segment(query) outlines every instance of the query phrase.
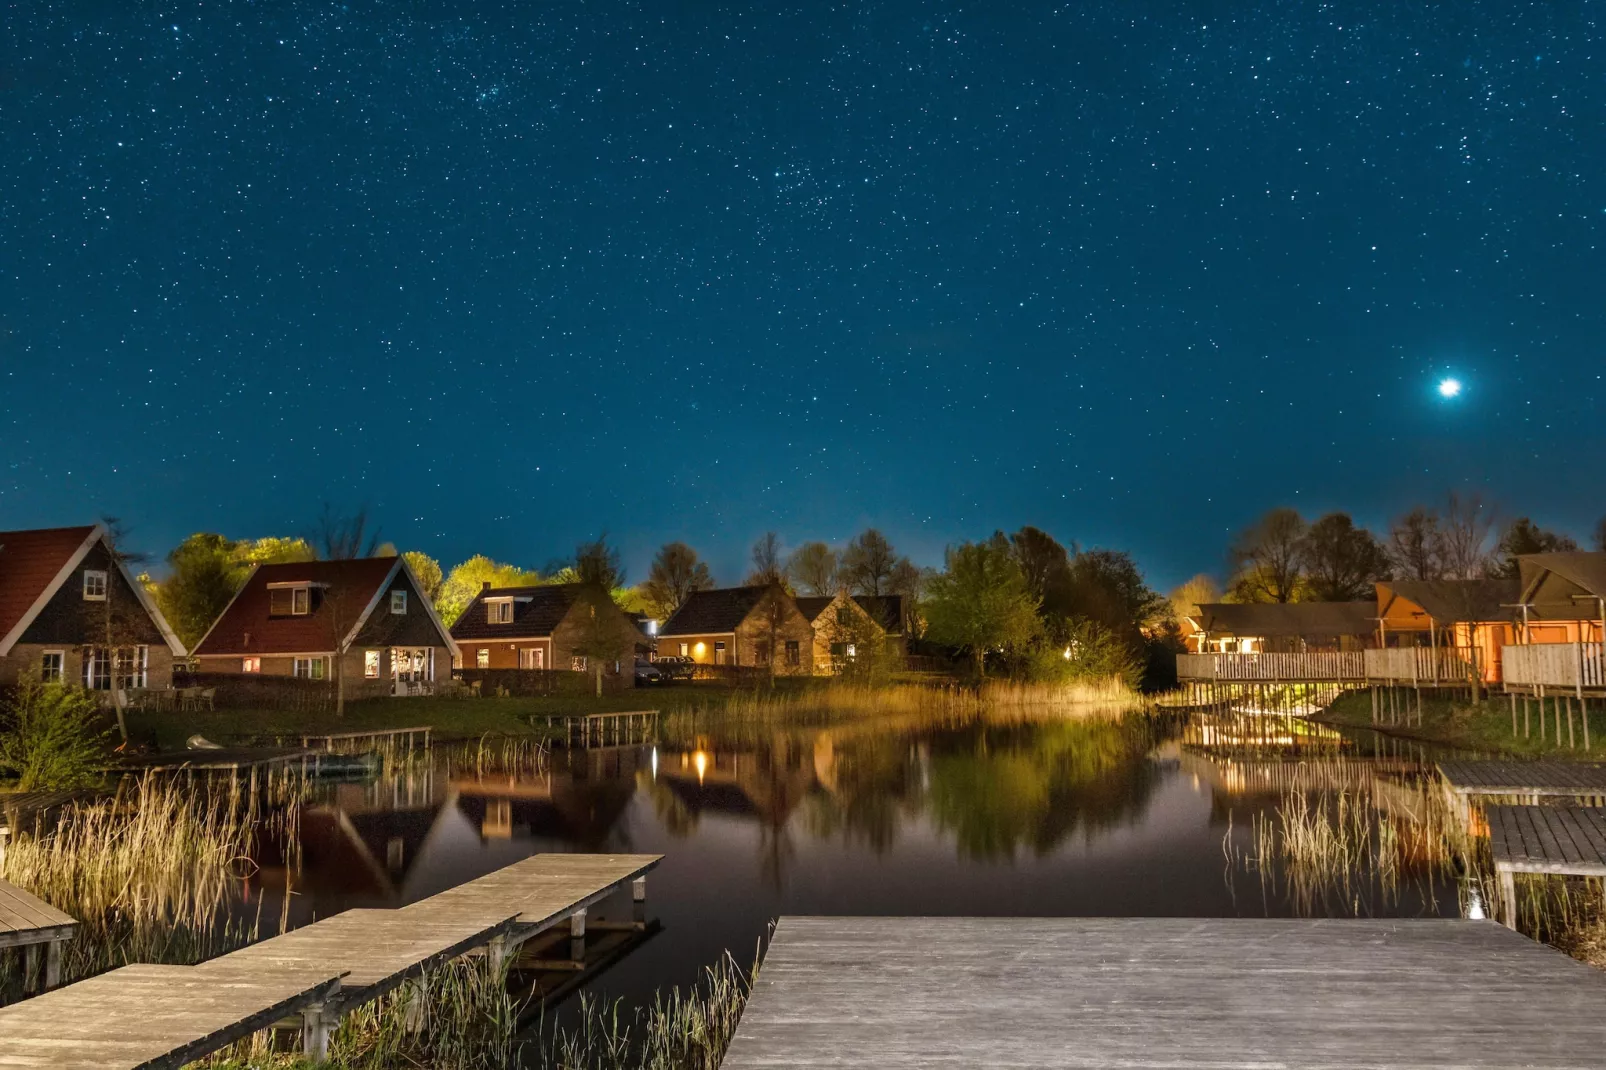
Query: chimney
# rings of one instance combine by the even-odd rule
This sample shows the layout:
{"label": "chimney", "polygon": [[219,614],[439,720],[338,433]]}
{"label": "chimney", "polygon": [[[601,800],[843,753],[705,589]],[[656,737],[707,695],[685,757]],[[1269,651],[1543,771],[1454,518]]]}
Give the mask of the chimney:
{"label": "chimney", "polygon": [[493,587],[490,581],[482,581],[482,593],[487,592]]}

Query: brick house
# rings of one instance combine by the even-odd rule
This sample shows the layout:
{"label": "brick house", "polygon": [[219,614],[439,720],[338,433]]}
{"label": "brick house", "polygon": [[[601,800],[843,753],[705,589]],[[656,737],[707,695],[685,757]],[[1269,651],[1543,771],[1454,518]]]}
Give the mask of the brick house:
{"label": "brick house", "polygon": [[902,595],[881,595],[877,596],[855,595],[851,600],[879,624],[884,634],[884,650],[887,655],[899,659],[904,658],[908,652],[909,619],[912,603],[907,603]]}
{"label": "brick house", "polygon": [[36,673],[47,680],[77,683],[95,691],[141,688],[168,688],[171,684],[173,659],[185,656],[185,649],[140,584],[114,556],[103,525],[0,532],[0,685],[12,684],[25,674]]}
{"label": "brick house", "polygon": [[352,694],[408,693],[417,685],[448,677],[456,647],[404,558],[395,557],[258,565],[193,652],[201,672],[258,674],[319,680],[333,679],[337,666]]}
{"label": "brick house", "polygon": [[588,658],[581,650],[595,637],[593,611],[606,617],[601,626],[616,635],[622,654],[604,668],[604,674],[627,676],[626,686],[633,686],[633,673],[623,672],[647,638],[634,619],[607,598],[587,598],[585,584],[567,584],[497,588],[486,584],[450,629],[460,649],[460,666],[465,669],[588,670]]}
{"label": "brick house", "polygon": [[695,591],[658,632],[658,655],[687,656],[700,665],[744,667],[768,667],[772,648],[778,652],[775,672],[788,675],[811,675],[814,671],[812,653],[816,639],[812,623],[798,608],[797,600],[783,590],[760,586]]}
{"label": "brick house", "polygon": [[870,657],[881,651],[886,641],[886,629],[861,603],[859,598],[850,597],[845,591],[833,596],[808,596],[795,598],[798,609],[810,623],[814,633],[813,654],[815,674],[839,673],[857,659]]}

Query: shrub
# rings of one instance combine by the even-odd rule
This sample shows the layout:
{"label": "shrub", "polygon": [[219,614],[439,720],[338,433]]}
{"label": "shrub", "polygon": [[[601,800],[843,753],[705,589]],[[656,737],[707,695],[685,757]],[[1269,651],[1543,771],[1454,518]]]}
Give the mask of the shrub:
{"label": "shrub", "polygon": [[20,790],[60,790],[88,786],[101,780],[107,761],[109,732],[103,723],[96,699],[81,689],[57,683],[45,683],[34,677],[21,680],[0,711],[0,769],[7,769],[18,777]]}

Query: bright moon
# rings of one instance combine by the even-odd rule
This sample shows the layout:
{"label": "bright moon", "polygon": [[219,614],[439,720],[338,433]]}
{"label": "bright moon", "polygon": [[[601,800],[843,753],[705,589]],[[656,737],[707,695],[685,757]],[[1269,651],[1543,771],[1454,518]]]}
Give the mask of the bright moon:
{"label": "bright moon", "polygon": [[1447,378],[1440,381],[1438,385],[1438,391],[1441,396],[1445,398],[1453,398],[1459,395],[1462,390],[1462,384],[1458,379],[1452,378]]}

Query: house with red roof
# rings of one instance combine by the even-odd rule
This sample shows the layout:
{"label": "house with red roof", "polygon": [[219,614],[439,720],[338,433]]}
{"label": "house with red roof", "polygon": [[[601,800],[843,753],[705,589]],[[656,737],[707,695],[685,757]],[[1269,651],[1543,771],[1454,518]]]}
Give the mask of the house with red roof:
{"label": "house with red roof", "polygon": [[22,676],[36,674],[47,680],[79,684],[96,691],[169,687],[174,660],[187,652],[152,600],[118,557],[102,525],[0,532],[0,685],[14,684]]}
{"label": "house with red roof", "polygon": [[449,678],[456,645],[403,557],[384,557],[258,565],[193,652],[200,672],[257,674],[331,681],[340,672],[350,694],[413,693],[439,679]]}
{"label": "house with red roof", "polygon": [[620,655],[604,665],[604,676],[623,676],[621,686],[633,686],[633,673],[623,671],[638,650],[647,648],[648,638],[632,617],[616,607],[610,598],[586,598],[586,588],[582,583],[493,588],[488,582],[450,629],[461,651],[463,669],[593,670],[584,651],[602,629],[615,639]]}

